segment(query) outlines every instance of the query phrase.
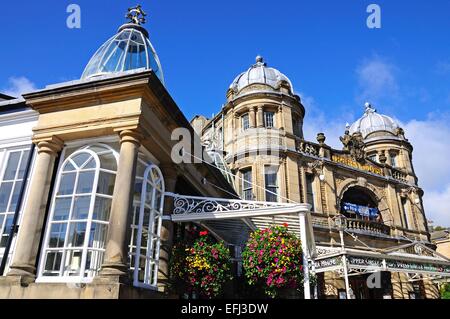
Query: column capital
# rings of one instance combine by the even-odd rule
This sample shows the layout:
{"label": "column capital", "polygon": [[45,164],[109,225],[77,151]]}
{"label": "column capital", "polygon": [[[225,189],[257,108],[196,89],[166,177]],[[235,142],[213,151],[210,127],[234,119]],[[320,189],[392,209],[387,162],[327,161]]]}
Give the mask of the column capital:
{"label": "column capital", "polygon": [[262,104],[260,105],[257,106],[257,111],[263,111],[263,105]]}
{"label": "column capital", "polygon": [[143,139],[143,134],[139,131],[141,130],[133,129],[124,129],[122,130],[115,130],[117,131],[120,137],[120,144],[124,143],[125,142],[130,142],[138,146],[140,146]]}
{"label": "column capital", "polygon": [[64,142],[59,138],[55,136],[52,136],[51,138],[45,139],[34,140],[33,142],[37,145],[38,150],[38,154],[42,153],[55,154],[60,151],[61,151],[64,145]]}

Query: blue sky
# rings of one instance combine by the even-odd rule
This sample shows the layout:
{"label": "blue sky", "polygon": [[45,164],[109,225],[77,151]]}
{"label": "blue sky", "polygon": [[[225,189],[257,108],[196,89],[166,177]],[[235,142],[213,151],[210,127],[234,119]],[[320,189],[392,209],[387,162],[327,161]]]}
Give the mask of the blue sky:
{"label": "blue sky", "polygon": [[[325,131],[332,145],[338,146],[337,139],[346,124],[361,116],[365,100],[371,101],[379,111],[393,116],[403,124],[407,135],[415,145],[415,159],[416,169],[427,194],[425,198],[434,219],[450,226],[450,210],[443,206],[433,207],[436,201],[450,203],[450,171],[444,158],[450,155],[450,144],[444,137],[450,130],[447,124],[450,117],[450,0],[380,1],[347,0],[235,1],[174,1],[140,0],[149,17],[146,26],[161,60],[168,89],[188,119],[199,113],[209,116],[218,110],[225,101],[225,93],[233,78],[252,64],[256,55],[261,53],[269,65],[278,68],[290,78],[296,91],[302,96],[308,113],[305,122],[306,136],[312,139],[318,131]],[[41,88],[45,85],[79,78],[90,57],[102,43],[115,33],[124,20],[126,9],[139,1],[83,0],[59,0],[19,1],[2,1],[0,13],[3,35],[0,53],[0,92],[20,92],[27,89]],[[373,30],[366,27],[366,8],[371,2],[381,6],[382,29]],[[81,6],[81,29],[67,29],[66,24],[66,8],[71,2]],[[433,163],[440,168],[431,172],[429,153],[439,153]]]}

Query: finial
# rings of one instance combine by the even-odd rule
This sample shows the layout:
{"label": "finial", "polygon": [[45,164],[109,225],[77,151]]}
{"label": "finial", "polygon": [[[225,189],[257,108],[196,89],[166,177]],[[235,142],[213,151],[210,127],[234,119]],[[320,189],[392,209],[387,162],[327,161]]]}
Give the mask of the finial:
{"label": "finial", "polygon": [[263,57],[259,55],[257,55],[256,58],[256,63],[263,63]]}
{"label": "finial", "polygon": [[376,111],[373,107],[371,103],[367,102],[365,104],[365,113],[376,112]]}
{"label": "finial", "polygon": [[135,6],[137,7],[128,8],[128,12],[126,16],[126,18],[130,20],[129,22],[139,25],[146,23],[146,19],[144,18],[148,15],[142,10],[142,6],[140,5]]}
{"label": "finial", "polygon": [[345,128],[346,128],[346,131],[349,131],[350,127],[350,125],[347,121]]}

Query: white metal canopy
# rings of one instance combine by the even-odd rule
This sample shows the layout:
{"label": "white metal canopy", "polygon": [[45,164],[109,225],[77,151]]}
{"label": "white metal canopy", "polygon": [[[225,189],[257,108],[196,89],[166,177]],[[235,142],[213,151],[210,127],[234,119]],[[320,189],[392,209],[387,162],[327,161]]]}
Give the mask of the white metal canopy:
{"label": "white metal canopy", "polygon": [[[204,223],[210,221],[215,222],[223,220],[241,220],[252,228],[258,228],[251,220],[256,220],[263,218],[272,217],[272,224],[282,224],[284,219],[282,219],[294,214],[298,215],[298,228],[302,245],[304,273],[304,293],[305,299],[311,299],[309,278],[311,257],[315,256],[315,244],[310,215],[311,204],[295,204],[272,202],[250,201],[230,199],[203,197],[187,196],[166,192],[164,196],[173,197],[173,211],[169,218],[174,222],[193,222]],[[260,227],[264,227],[265,223],[258,222]]]}
{"label": "white metal canopy", "polygon": [[408,276],[409,281],[421,280],[426,278],[435,282],[450,280],[450,260],[420,242],[412,242],[407,244],[393,247],[376,251],[364,251],[345,248],[317,247],[318,256],[314,261],[315,273],[321,273],[331,271],[347,277],[364,274],[384,271],[404,273]]}

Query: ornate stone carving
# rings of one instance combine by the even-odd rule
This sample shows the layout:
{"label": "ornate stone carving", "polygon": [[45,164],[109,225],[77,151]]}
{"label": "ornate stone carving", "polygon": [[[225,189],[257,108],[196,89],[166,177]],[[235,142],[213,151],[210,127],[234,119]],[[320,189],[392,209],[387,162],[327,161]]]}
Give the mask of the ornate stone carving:
{"label": "ornate stone carving", "polygon": [[366,178],[362,177],[358,177],[357,180],[357,185],[362,187],[365,188],[367,187],[367,183],[368,183]]}
{"label": "ornate stone carving", "polygon": [[317,138],[316,138],[320,145],[323,145],[325,143],[326,139],[326,137],[324,133],[318,133],[317,136]]}
{"label": "ornate stone carving", "polygon": [[324,161],[320,160],[316,160],[316,161],[308,163],[307,166],[317,175],[319,175],[323,173]]}
{"label": "ornate stone carving", "polygon": [[365,158],[365,153],[364,151],[365,145],[362,134],[360,132],[356,132],[352,135],[350,135],[349,131],[349,127],[347,126],[344,136],[340,137],[340,139],[344,146],[343,149],[346,151],[350,152],[351,157],[355,160],[359,162],[363,162]]}

